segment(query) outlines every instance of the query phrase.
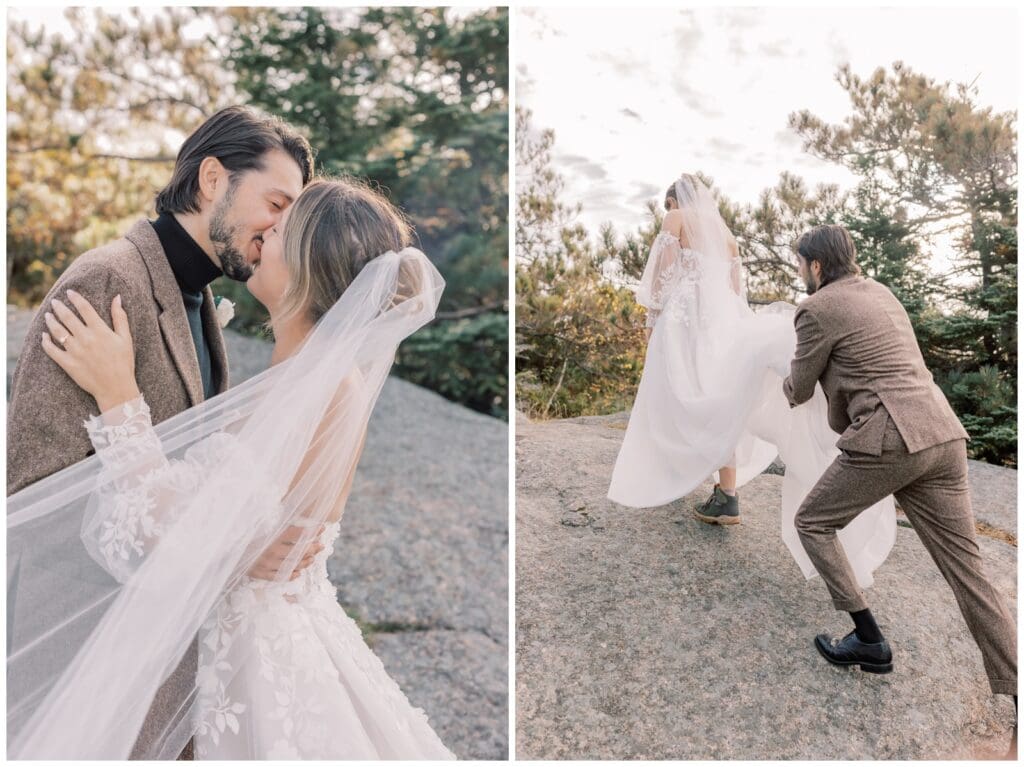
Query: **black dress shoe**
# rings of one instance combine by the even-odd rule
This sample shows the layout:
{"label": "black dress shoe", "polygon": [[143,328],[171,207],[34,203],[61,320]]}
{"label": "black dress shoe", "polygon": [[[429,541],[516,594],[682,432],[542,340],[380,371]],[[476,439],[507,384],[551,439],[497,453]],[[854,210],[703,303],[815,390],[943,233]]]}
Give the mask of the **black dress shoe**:
{"label": "black dress shoe", "polygon": [[860,640],[855,631],[850,633],[840,640],[836,640],[827,634],[818,634],[814,643],[820,654],[831,663],[841,666],[850,666],[859,665],[862,671],[880,674],[889,673],[893,671],[892,652],[886,640],[876,643],[866,643]]}

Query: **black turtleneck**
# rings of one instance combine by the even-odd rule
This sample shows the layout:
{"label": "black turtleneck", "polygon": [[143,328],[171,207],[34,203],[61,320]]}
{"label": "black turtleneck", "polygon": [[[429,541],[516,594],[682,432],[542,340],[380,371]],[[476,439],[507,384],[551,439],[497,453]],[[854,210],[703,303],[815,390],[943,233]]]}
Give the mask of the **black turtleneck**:
{"label": "black turtleneck", "polygon": [[209,347],[204,334],[200,310],[203,302],[203,289],[223,273],[181,225],[172,214],[163,213],[152,223],[180,289],[198,359],[203,385],[204,397],[208,399],[216,393]]}

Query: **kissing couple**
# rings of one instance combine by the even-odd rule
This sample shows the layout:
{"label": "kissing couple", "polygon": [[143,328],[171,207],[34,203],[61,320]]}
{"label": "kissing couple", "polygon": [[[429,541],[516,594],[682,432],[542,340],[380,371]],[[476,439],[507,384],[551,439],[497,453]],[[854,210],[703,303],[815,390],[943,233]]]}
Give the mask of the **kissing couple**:
{"label": "kissing couple", "polygon": [[[357,180],[316,180],[310,144],[285,122],[234,106],[212,116],[185,139],[170,180],[156,197],[157,220],[139,220],[119,239],[79,256],[51,289],[30,328],[13,380],[8,419],[8,759],[452,759],[421,711],[410,704],[339,604],[326,570],[366,436],[367,424],[400,342],[432,319],[445,283],[425,255],[410,246],[410,225],[387,199]],[[210,282],[222,274],[241,283],[268,310],[275,340],[271,368],[229,391],[227,356]]]}
{"label": "kissing couple", "polygon": [[[1016,624],[985,571],[976,537],[968,486],[967,433],[927,369],[906,310],[887,287],[861,274],[852,235],[839,225],[822,225],[807,231],[795,244],[799,274],[810,296],[797,307],[779,301],[754,314],[746,301],[739,249],[709,189],[698,177],[685,173],[666,191],[664,223],[652,246],[636,296],[648,311],[649,341],[640,385],[611,481],[609,499],[630,507],[660,506],[689,494],[716,470],[720,478],[710,497],[693,511],[700,521],[733,525],[740,520],[738,488],[765,469],[779,455],[786,466],[782,489],[782,538],[807,578],[820,575],[837,610],[848,613],[854,628],[839,639],[820,633],[812,644],[827,662],[882,674],[894,671],[894,654],[871,613],[865,591],[897,539],[894,497],[952,590],[981,655],[992,692],[1017,697]],[[1010,752],[1016,751],[1016,727]]]}

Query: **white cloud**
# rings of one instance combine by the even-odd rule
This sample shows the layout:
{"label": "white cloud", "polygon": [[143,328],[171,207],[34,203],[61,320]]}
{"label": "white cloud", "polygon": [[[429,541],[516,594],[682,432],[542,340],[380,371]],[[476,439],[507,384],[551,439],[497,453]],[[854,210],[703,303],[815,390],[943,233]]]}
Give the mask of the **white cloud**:
{"label": "white cloud", "polygon": [[[611,220],[619,231],[631,229],[646,218],[645,200],[656,198],[683,169],[708,172],[731,199],[750,203],[785,170],[797,171],[811,186],[827,181],[848,188],[853,178],[847,171],[807,155],[787,125],[788,114],[804,108],[833,123],[850,114],[848,98],[834,79],[839,63],[848,61],[862,77],[897,60],[939,81],[969,82],[978,77],[979,101],[1001,112],[1017,108],[1017,20],[1012,9],[900,8],[762,8],[720,9],[705,7],[683,11],[669,8],[645,9],[565,8],[519,13],[516,59],[528,66],[529,90],[516,90],[522,104],[532,110],[537,126],[556,130],[556,165],[567,155],[586,159],[590,165],[566,166],[568,201],[583,203],[582,220],[594,234],[602,221]],[[604,174],[595,185],[596,168]]]}

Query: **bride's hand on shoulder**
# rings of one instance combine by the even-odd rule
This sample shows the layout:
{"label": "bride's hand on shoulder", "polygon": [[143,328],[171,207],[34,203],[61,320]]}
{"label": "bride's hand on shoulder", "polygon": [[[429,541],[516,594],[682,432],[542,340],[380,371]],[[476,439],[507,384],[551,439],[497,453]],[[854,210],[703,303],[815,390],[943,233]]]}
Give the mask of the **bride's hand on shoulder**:
{"label": "bride's hand on shoulder", "polygon": [[135,376],[135,354],[127,316],[123,308],[120,294],[115,297],[111,305],[112,329],[86,299],[72,290],[67,290],[67,298],[78,313],[56,298],[44,316],[49,332],[43,332],[42,345],[44,352],[59,365],[77,385],[90,394],[96,401],[101,413],[138,397],[140,393]]}

